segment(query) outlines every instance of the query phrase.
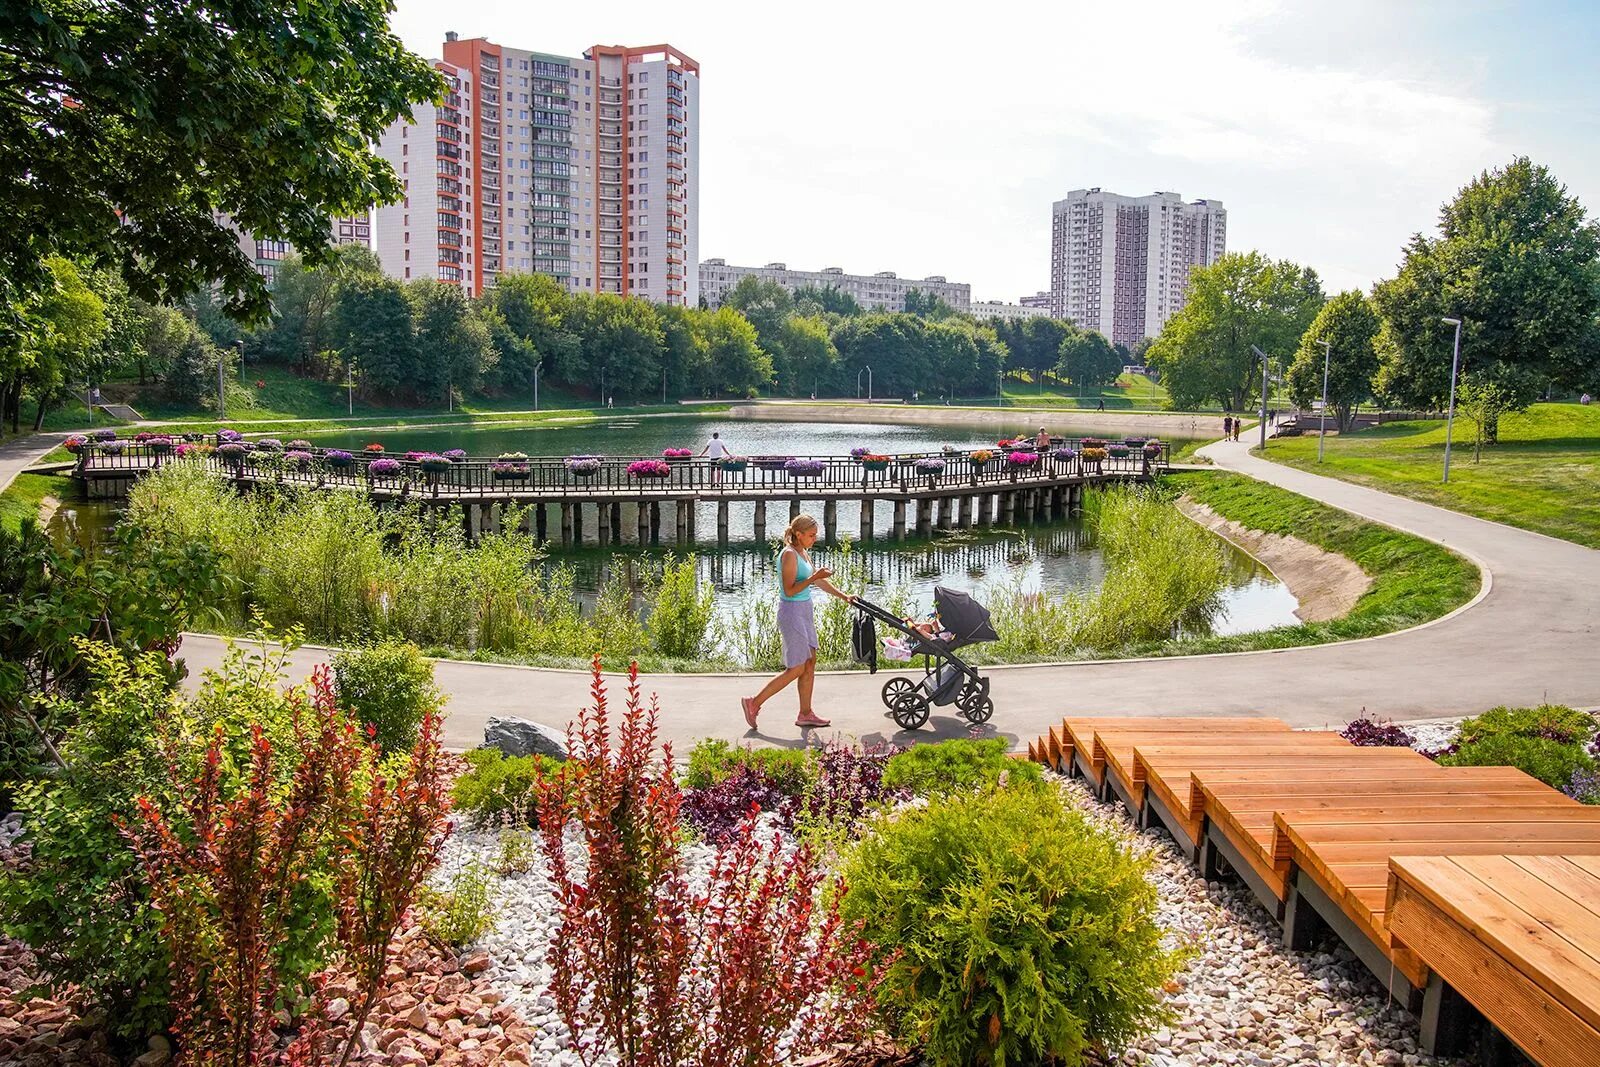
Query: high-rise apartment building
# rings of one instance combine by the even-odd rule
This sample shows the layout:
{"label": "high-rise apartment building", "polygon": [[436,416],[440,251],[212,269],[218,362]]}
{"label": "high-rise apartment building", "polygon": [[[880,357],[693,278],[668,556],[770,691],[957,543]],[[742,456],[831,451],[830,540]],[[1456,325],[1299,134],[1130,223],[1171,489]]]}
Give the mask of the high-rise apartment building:
{"label": "high-rise apartment building", "polygon": [[698,264],[699,291],[703,294],[709,307],[717,308],[740,279],[748,275],[776,282],[791,293],[800,287],[835,288],[851,296],[867,311],[904,312],[906,295],[913,290],[938,297],[957,311],[966,311],[971,301],[971,287],[968,283],[950,282],[944,276],[936,275],[921,279],[900,278],[895,272],[887,271],[870,275],[845,273],[840,267],[828,267],[818,271],[792,270],[785,263],[776,262],[757,267],[730,265],[722,258],[710,258]]}
{"label": "high-rise apartment building", "polygon": [[698,175],[698,63],[668,44],[642,47],[594,46],[579,59],[446,35],[443,60],[436,63],[451,85],[445,105],[418,107],[413,123],[399,123],[384,133],[379,149],[405,182],[406,200],[377,210],[376,247],[386,270],[396,277],[439,277],[479,294],[506,272],[540,272],[557,278],[570,290],[640,296],[657,302],[688,305],[697,302]]}
{"label": "high-rise apartment building", "polygon": [[1201,200],[1185,203],[1179,194],[1161,191],[1146,197],[1124,197],[1095,188],[1074,190],[1053,205],[1051,272],[1052,310],[1056,316],[1070,318],[1081,328],[1097,330],[1113,342],[1130,346],[1159,333],[1164,323],[1184,305],[1190,269],[1211,264],[1226,251],[1226,212],[1219,200]]}

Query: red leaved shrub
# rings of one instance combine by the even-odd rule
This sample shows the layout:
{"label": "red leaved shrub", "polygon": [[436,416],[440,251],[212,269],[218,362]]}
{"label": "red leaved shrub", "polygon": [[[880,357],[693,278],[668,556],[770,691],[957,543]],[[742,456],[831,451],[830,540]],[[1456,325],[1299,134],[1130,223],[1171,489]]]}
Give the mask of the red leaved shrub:
{"label": "red leaved shrub", "polygon": [[840,893],[823,893],[824,872],[807,848],[758,841],[753,809],[733,841],[717,852],[707,886],[693,890],[682,850],[681,799],[668,744],[656,749],[658,706],[641,700],[636,665],[630,670],[625,711],[614,733],[597,656],[592,667],[592,707],[583,710],[569,736],[570,759],[539,783],[539,819],[563,927],[551,947],[552,994],[586,1064],[609,1051],[626,1067],[760,1067],[783,1058],[778,1038],[788,1035],[790,1056],[863,1035],[873,1008],[874,981],[863,976],[870,949],[839,917]]}

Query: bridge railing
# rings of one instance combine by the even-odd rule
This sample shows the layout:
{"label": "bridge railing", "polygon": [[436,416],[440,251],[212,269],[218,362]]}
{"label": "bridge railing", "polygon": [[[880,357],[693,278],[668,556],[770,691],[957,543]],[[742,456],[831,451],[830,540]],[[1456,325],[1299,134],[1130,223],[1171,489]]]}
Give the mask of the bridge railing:
{"label": "bridge railing", "polygon": [[[859,494],[914,495],[1003,489],[1008,485],[1096,475],[1136,476],[1157,473],[1168,466],[1168,448],[1164,442],[1107,443],[1104,459],[1084,459],[1083,439],[1063,439],[1031,465],[1013,464],[1005,449],[910,452],[879,458],[826,455],[728,457],[723,460],[620,455],[577,457],[466,457],[447,462],[417,454],[372,453],[316,448],[306,450],[248,449],[234,451],[207,444],[134,442],[86,443],[78,447],[78,476],[133,476],[179,458],[194,457],[216,473],[244,480],[426,492],[456,497],[553,496],[748,495],[765,492],[774,496]],[[972,451],[991,451],[988,461],[975,460]]]}

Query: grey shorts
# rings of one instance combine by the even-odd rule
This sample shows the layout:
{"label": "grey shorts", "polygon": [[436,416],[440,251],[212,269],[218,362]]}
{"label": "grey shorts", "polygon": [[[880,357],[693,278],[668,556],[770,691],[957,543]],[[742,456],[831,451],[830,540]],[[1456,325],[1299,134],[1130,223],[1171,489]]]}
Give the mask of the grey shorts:
{"label": "grey shorts", "polygon": [[777,622],[781,637],[784,665],[787,670],[802,665],[813,655],[818,646],[812,600],[801,600],[795,601],[780,599],[777,612]]}

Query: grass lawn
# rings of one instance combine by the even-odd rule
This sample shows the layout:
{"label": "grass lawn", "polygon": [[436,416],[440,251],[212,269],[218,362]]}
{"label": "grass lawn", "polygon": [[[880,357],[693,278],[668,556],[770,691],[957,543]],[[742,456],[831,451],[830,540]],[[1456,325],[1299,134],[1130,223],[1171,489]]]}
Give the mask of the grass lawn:
{"label": "grass lawn", "polygon": [[[1163,387],[1142,375],[1121,375],[1113,386],[1087,391],[1081,397],[1075,389],[1047,379],[1041,386],[1026,375],[1007,376],[1003,395],[1006,407],[1084,408],[1094,410],[1103,400],[1106,410],[1127,411],[1162,411],[1168,393]],[[985,397],[967,399],[961,402],[983,405]],[[987,402],[993,404],[992,395]]]}
{"label": "grass lawn", "polygon": [[1476,566],[1442,546],[1348,514],[1279,488],[1238,475],[1219,472],[1179,472],[1163,481],[1227,518],[1257,530],[1292,536],[1354,560],[1374,581],[1350,613],[1340,619],[1289,626],[1251,634],[1166,642],[1157,647],[1129,650],[1130,654],[1188,654],[1282,648],[1369,637],[1402,629],[1445,615],[1476,595],[1482,580]]}
{"label": "grass lawn", "polygon": [[1449,484],[1441,483],[1445,425],[1437,421],[1398,423],[1327,440],[1326,461],[1318,465],[1316,436],[1271,441],[1265,456],[1278,462],[1337,477],[1593,547],[1600,547],[1600,407],[1571,404],[1537,404],[1525,414],[1506,416],[1500,422],[1500,444],[1484,448],[1480,462],[1472,462],[1471,423],[1457,418]]}
{"label": "grass lawn", "polygon": [[66,477],[55,475],[20,474],[0,495],[0,528],[10,532],[18,531],[24,518],[37,518],[45,497],[52,496],[61,499],[71,491],[71,483]]}

